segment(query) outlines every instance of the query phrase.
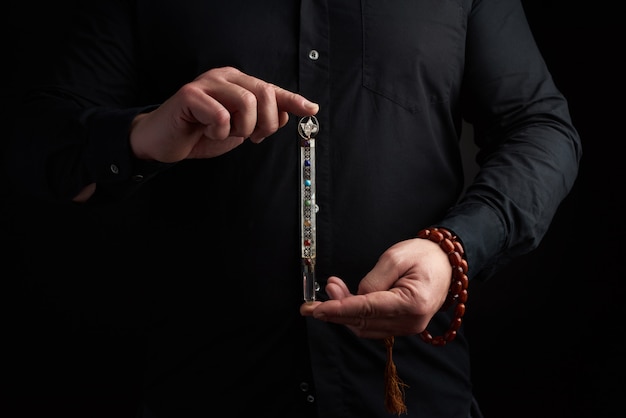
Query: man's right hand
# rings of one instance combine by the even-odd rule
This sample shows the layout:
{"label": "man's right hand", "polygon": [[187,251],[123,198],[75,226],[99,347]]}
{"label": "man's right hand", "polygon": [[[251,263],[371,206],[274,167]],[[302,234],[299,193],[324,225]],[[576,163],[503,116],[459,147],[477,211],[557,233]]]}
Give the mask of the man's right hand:
{"label": "man's right hand", "polygon": [[257,144],[288,123],[289,113],[301,116],[313,115],[317,113],[319,106],[300,95],[286,90],[254,77],[247,75],[232,67],[211,69],[182,87],[159,107],[152,112],[138,115],[133,122],[130,138],[132,150],[138,158],[170,163],[189,158],[209,158],[221,155],[242,144],[246,138]]}

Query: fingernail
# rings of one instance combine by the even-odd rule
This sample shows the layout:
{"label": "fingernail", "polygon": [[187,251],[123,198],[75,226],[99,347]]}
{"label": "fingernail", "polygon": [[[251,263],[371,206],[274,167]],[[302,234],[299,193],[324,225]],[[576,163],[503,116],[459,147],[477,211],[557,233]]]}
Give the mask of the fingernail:
{"label": "fingernail", "polygon": [[319,105],[316,103],[310,101],[306,101],[305,103],[305,107],[310,110],[316,112],[319,110]]}

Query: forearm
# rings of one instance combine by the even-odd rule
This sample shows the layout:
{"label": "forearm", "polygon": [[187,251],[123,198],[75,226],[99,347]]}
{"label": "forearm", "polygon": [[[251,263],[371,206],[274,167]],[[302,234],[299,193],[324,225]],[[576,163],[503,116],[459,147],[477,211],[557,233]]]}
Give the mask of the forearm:
{"label": "forearm", "polygon": [[580,142],[570,125],[566,124],[555,130],[551,125],[534,126],[524,130],[501,146],[502,152],[496,152],[487,159],[457,205],[448,212],[441,224],[452,229],[463,239],[471,268],[470,275],[474,276],[480,272],[487,276],[492,268],[505,264],[514,257],[529,252],[538,246],[545,234],[561,202],[570,191],[577,176],[579,162],[581,155]]}
{"label": "forearm", "polygon": [[7,148],[5,166],[10,183],[15,194],[35,199],[82,202],[88,200],[96,190],[117,190],[111,196],[121,196],[131,192],[160,170],[169,166],[156,163],[151,165],[134,157],[129,145],[129,131],[133,118],[144,109],[113,110],[101,108],[85,110],[73,100],[59,92],[42,94],[28,100],[15,122],[15,129]]}

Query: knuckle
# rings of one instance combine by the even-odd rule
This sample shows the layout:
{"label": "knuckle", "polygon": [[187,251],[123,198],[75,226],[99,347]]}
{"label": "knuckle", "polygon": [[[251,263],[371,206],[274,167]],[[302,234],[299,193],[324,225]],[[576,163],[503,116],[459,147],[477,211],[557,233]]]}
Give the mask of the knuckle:
{"label": "knuckle", "polygon": [[231,120],[231,116],[228,110],[224,108],[223,108],[216,110],[213,115],[213,120],[215,125],[219,127],[224,126],[230,126]]}
{"label": "knuckle", "polygon": [[257,93],[258,96],[264,99],[270,99],[274,97],[275,95],[275,90],[274,86],[268,83],[262,81],[258,81],[256,85],[256,89]]}
{"label": "knuckle", "polygon": [[179,92],[183,97],[192,97],[197,95],[198,94],[198,90],[197,89],[193,83],[187,83],[180,87]]}
{"label": "knuckle", "polygon": [[254,93],[248,90],[244,89],[243,89],[240,94],[240,98],[241,102],[243,108],[247,109],[256,108],[257,104],[257,99]]}

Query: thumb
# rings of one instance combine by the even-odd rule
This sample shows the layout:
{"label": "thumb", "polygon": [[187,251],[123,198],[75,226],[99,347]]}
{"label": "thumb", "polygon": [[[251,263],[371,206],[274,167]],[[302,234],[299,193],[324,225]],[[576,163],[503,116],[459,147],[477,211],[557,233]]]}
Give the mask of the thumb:
{"label": "thumb", "polygon": [[352,295],[344,281],[339,278],[335,276],[331,276],[328,280],[327,284],[325,288],[326,292],[331,299],[339,300]]}

